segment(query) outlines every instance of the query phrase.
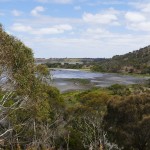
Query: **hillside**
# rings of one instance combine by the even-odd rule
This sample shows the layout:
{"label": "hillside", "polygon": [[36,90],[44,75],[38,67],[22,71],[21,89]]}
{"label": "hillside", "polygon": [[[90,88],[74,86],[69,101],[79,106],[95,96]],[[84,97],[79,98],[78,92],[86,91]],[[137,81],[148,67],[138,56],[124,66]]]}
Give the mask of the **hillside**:
{"label": "hillside", "polygon": [[129,73],[149,74],[150,74],[150,46],[148,46],[143,48],[142,48],[138,50],[131,52],[128,53],[123,55],[117,55],[111,58],[112,59],[107,59],[100,63],[96,63],[93,67],[92,70],[96,71],[111,72]]}
{"label": "hillside", "polygon": [[47,67],[52,68],[58,68],[73,69],[90,69],[93,64],[97,63],[95,62],[100,62],[105,60],[105,58],[51,58],[47,59],[43,58],[36,58],[35,61],[36,64],[45,64]]}

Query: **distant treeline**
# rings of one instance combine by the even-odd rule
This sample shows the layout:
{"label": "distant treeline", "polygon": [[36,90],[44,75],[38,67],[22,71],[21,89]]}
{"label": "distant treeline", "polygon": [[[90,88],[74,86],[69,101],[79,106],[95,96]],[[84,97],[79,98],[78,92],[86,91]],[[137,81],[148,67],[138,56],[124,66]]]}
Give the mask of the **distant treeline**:
{"label": "distant treeline", "polygon": [[81,64],[77,63],[75,64],[63,63],[65,64],[57,63],[46,63],[45,65],[50,68],[59,68],[72,69],[80,69],[85,68],[90,66],[90,64],[84,64],[86,63]]}
{"label": "distant treeline", "polygon": [[[84,58],[86,59],[82,58],[83,59],[78,58],[79,60],[79,62],[69,62],[61,63],[64,61],[60,62],[48,62],[44,64],[49,68],[58,68],[73,69],[84,69],[88,68],[89,69],[94,66],[95,66],[95,64],[108,60],[104,58]],[[72,60],[71,57],[70,60]]]}

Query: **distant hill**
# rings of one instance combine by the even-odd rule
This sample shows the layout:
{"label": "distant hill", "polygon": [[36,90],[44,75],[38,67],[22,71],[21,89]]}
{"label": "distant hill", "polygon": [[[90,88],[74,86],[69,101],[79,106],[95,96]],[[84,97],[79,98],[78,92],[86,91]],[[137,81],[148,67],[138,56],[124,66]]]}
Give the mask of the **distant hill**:
{"label": "distant hill", "polygon": [[149,74],[150,74],[150,46],[149,46],[142,48],[138,50],[131,52],[128,53],[123,55],[117,55],[111,58],[112,59],[107,59],[98,63],[97,63],[93,66],[92,70],[97,71],[109,72],[132,73]]}
{"label": "distant hill", "polygon": [[99,62],[105,60],[104,58],[47,58],[49,59],[41,58],[35,58],[35,63],[38,64],[62,64],[66,63],[71,64],[92,64],[94,62]]}

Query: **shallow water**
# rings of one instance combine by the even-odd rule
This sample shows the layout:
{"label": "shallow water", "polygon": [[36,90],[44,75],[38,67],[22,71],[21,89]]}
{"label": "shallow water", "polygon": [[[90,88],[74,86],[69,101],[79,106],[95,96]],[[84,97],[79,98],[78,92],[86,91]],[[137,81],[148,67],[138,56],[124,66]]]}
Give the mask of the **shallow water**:
{"label": "shallow water", "polygon": [[[107,87],[113,84],[124,84],[128,85],[129,84],[135,84],[142,83],[147,79],[143,77],[135,77],[127,75],[123,75],[111,73],[95,73],[87,71],[70,69],[56,69],[52,71],[51,72],[52,78],[53,80],[51,84],[56,87],[62,92],[64,92],[70,90],[75,90],[88,89],[95,86],[96,87]],[[71,81],[70,79],[87,79],[89,80],[91,85],[83,85],[75,83],[75,81]]]}
{"label": "shallow water", "polygon": [[56,79],[57,78],[61,79],[59,78],[70,79],[74,78],[77,79],[75,78],[86,79],[92,79],[97,77],[101,77],[105,74],[98,73],[94,73],[86,71],[77,70],[73,69],[57,69],[53,71],[51,71],[52,76]]}

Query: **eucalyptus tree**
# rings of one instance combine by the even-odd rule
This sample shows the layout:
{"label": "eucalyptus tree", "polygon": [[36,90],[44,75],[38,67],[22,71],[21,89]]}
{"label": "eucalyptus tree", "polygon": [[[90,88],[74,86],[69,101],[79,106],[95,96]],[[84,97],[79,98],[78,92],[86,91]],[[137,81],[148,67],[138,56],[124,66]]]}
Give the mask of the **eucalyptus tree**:
{"label": "eucalyptus tree", "polygon": [[46,147],[50,147],[54,145],[52,137],[54,137],[53,133],[56,134],[56,129],[61,122],[62,118],[61,114],[64,106],[58,90],[49,86],[45,81],[48,81],[44,76],[49,75],[49,71],[46,67],[41,65],[37,66],[35,65],[32,50],[24,45],[21,41],[16,38],[12,36],[7,34],[0,25],[0,141],[2,148],[4,145],[9,149],[13,149],[29,147],[33,147],[38,148],[42,146]]}
{"label": "eucalyptus tree", "polygon": [[73,132],[77,133],[78,137],[82,143],[82,144],[85,149],[92,150],[99,150],[97,149],[104,150],[106,149],[111,150],[117,150],[118,148],[119,147],[115,144],[110,142],[107,138],[107,132],[104,131],[103,126],[103,118],[105,114],[107,106],[107,102],[110,98],[111,97],[108,93],[102,92],[85,92],[78,95],[77,98],[80,103],[78,106],[69,109],[70,121],[70,128],[71,128]]}

